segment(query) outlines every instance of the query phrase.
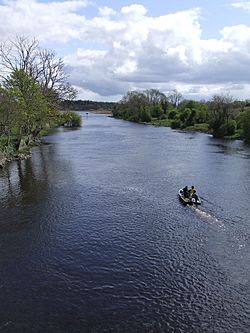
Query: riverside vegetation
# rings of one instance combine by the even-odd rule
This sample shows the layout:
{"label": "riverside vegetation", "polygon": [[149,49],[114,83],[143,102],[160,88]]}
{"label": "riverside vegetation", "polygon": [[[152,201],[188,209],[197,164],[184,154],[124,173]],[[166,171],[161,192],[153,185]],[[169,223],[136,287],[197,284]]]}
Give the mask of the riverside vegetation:
{"label": "riverside vegetation", "polygon": [[174,90],[167,95],[155,89],[142,91],[132,91],[127,93],[122,99],[119,104],[115,105],[113,109],[113,115],[114,117],[136,122],[145,123],[161,126],[169,126],[174,129],[179,129],[211,133],[215,138],[240,139],[250,142],[250,101],[234,101],[231,96],[225,95],[214,95],[210,101],[204,101],[184,100],[179,92]]}
{"label": "riverside vegetation", "polygon": [[59,110],[61,101],[65,99],[73,99],[76,95],[76,91],[68,84],[62,59],[57,59],[54,52],[40,47],[39,42],[22,37],[17,37],[15,40],[0,44],[1,79],[0,92],[0,166],[2,166],[6,160],[19,157],[24,157],[29,154],[31,146],[38,141],[40,137],[44,135],[54,128],[62,125],[71,127],[74,126],[80,126],[81,122],[80,116],[73,112],[60,112]]}

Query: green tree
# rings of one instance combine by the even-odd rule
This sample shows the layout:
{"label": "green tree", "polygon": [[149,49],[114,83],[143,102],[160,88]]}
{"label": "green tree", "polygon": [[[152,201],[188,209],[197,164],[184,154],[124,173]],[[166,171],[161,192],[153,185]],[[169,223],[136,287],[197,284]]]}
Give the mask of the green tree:
{"label": "green tree", "polygon": [[120,117],[124,119],[128,119],[132,121],[138,122],[142,119],[141,118],[142,111],[147,109],[148,105],[148,101],[146,96],[143,92],[135,91],[130,91],[123,97],[118,108],[118,111],[116,108],[116,114],[118,113]]}
{"label": "green tree", "polygon": [[184,108],[186,109],[184,110],[179,114],[179,118],[182,123],[186,125],[184,126],[188,126],[189,125],[188,120],[190,118],[192,111],[192,110],[188,108]]}
{"label": "green tree", "polygon": [[160,104],[156,104],[154,105],[153,105],[149,107],[150,113],[153,118],[160,118],[163,113],[163,110]]}
{"label": "green tree", "polygon": [[210,128],[212,131],[214,137],[223,137],[228,134],[227,133],[227,125],[230,118],[232,118],[233,114],[233,104],[232,97],[228,96],[219,95],[215,95],[209,104],[210,118],[211,116],[210,124]]}
{"label": "green tree", "polygon": [[200,104],[200,106],[197,110],[196,108],[196,122],[199,123],[204,123],[209,122],[208,111],[208,106],[204,104]]}
{"label": "green tree", "polygon": [[42,92],[40,85],[23,70],[14,70],[9,77],[5,80],[3,85],[6,95],[8,96],[12,106],[15,110],[16,144],[16,150],[20,149],[21,139],[25,139],[28,145],[29,140],[37,138],[39,134],[44,127],[49,117],[49,111],[47,102]]}
{"label": "green tree", "polygon": [[243,131],[243,136],[246,142],[250,142],[250,110],[246,110],[244,113],[242,125]]}
{"label": "green tree", "polygon": [[8,150],[8,148],[11,144],[11,140],[12,130],[16,124],[17,118],[17,103],[15,99],[13,100],[12,96],[9,94],[7,90],[2,87],[0,87],[0,132],[1,144],[1,148],[2,150],[5,146]]}
{"label": "green tree", "polygon": [[78,113],[70,111],[66,111],[68,112],[63,112],[61,113],[63,125],[66,127],[77,127],[81,126],[81,121],[82,121],[81,117]]}
{"label": "green tree", "polygon": [[171,119],[176,119],[176,118],[178,114],[177,110],[175,108],[171,108],[168,112],[168,118]]}
{"label": "green tree", "polygon": [[140,115],[140,120],[143,122],[149,122],[151,121],[151,117],[150,112],[146,109],[142,109]]}
{"label": "green tree", "polygon": [[246,112],[247,111],[242,111],[244,112],[239,112],[235,119],[236,120],[237,128],[238,129],[243,129],[243,125],[245,120]]}

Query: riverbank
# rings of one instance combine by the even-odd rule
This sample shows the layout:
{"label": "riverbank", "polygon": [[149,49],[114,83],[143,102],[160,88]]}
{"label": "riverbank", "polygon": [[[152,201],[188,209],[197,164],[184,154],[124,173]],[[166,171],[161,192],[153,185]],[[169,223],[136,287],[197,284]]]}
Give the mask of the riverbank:
{"label": "riverbank", "polygon": [[[149,122],[144,122],[138,121],[137,123],[145,125],[149,125],[157,127],[170,127],[171,129],[186,132],[197,132],[207,134],[211,134],[212,136],[212,132],[209,128],[209,124],[205,123],[198,123],[191,126],[186,127],[182,128],[173,126],[173,121],[170,119],[154,119]],[[236,130],[235,134],[230,136],[225,136],[220,139],[229,140],[245,140],[242,136],[241,130]],[[135,122],[127,119],[122,119],[124,120],[133,122]],[[120,119],[122,118],[118,118],[116,119]]]}
{"label": "riverbank", "polygon": [[7,163],[7,159],[5,157],[1,156],[0,157],[0,169],[3,169],[6,163]]}
{"label": "riverbank", "polygon": [[5,156],[0,156],[0,169],[4,169],[5,166],[9,163],[14,160],[22,160],[29,159],[31,157],[31,153],[30,151],[26,153],[21,153],[13,155]]}
{"label": "riverbank", "polygon": [[[178,130],[186,132],[198,132],[206,134],[211,134],[212,136],[212,132],[209,128],[209,124],[205,123],[199,123],[192,125],[194,126],[183,127],[185,128],[173,127],[172,125],[172,121],[168,119],[159,120],[157,119],[145,124],[153,125],[154,126],[169,127],[175,130]],[[230,135],[225,136],[222,138],[220,139],[229,140],[243,140],[241,130],[237,130],[236,129],[235,134],[228,136]]]}
{"label": "riverbank", "polygon": [[13,160],[21,160],[26,159],[31,157],[31,149],[35,146],[41,144],[41,138],[54,132],[58,127],[63,126],[69,128],[81,127],[82,122],[82,118],[77,113],[70,111],[66,111],[64,112],[57,112],[55,115],[53,120],[49,123],[47,123],[37,136],[34,137],[30,135],[27,135],[22,138],[18,149],[15,148],[15,142],[16,138],[13,134],[11,144],[8,146],[6,146],[6,138],[0,141],[0,169],[3,169],[7,164]]}
{"label": "riverbank", "polygon": [[89,113],[99,114],[106,115],[104,114],[111,115],[112,115],[112,111],[110,110],[102,109],[98,109],[100,110],[92,110],[84,111],[82,112]]}
{"label": "riverbank", "polygon": [[[147,122],[137,121],[136,123],[147,125],[151,125],[157,127],[169,127],[172,129],[184,131],[196,132],[200,132],[208,134],[211,134],[211,131],[209,129],[209,125],[206,123],[194,124],[196,125],[185,127],[186,128],[181,128],[173,126],[173,123],[171,119],[154,119],[149,122]],[[124,120],[132,122],[136,122],[128,119],[122,119]],[[113,118],[121,119],[123,118],[115,117]]]}

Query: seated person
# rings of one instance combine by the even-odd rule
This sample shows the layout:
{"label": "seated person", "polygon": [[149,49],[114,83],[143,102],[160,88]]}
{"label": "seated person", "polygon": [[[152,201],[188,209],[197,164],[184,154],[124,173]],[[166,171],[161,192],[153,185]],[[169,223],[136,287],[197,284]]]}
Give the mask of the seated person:
{"label": "seated person", "polygon": [[198,197],[196,193],[196,190],[194,190],[192,195],[192,199],[193,197],[197,203],[198,200]]}
{"label": "seated person", "polygon": [[184,198],[189,198],[189,190],[187,186],[186,186],[182,189]]}
{"label": "seated person", "polygon": [[196,191],[194,187],[195,186],[191,186],[191,189],[189,191],[189,196],[192,197],[195,192],[196,194]]}

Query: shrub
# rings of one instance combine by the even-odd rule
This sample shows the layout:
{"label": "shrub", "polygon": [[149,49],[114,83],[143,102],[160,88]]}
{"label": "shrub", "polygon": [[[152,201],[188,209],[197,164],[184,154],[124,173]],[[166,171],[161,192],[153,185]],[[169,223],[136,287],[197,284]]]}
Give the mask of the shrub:
{"label": "shrub", "polygon": [[136,113],[135,115],[131,115],[128,119],[130,121],[135,122],[139,122],[139,120],[140,120],[138,115]]}
{"label": "shrub", "polygon": [[226,135],[227,131],[227,126],[226,124],[222,124],[216,131],[215,133],[214,131],[214,137],[221,138],[222,138]]}
{"label": "shrub", "polygon": [[159,104],[152,106],[150,108],[150,112],[152,117],[158,118],[163,114],[163,110],[161,106],[162,105],[157,105]]}
{"label": "shrub", "polygon": [[167,115],[166,114],[162,114],[159,119],[161,120],[168,119]]}
{"label": "shrub", "polygon": [[172,121],[171,124],[171,128],[174,129],[180,128],[182,124],[180,120],[178,119],[176,119]]}
{"label": "shrub", "polygon": [[147,110],[143,109],[141,112],[141,113],[140,117],[142,122],[150,122],[151,120],[151,116],[149,112]]}
{"label": "shrub", "polygon": [[240,112],[236,117],[235,119],[237,124],[237,129],[242,129],[243,127],[244,120],[245,118],[246,112]]}
{"label": "shrub", "polygon": [[190,117],[191,113],[191,110],[187,108],[185,109],[181,112],[180,113],[179,117],[180,119],[183,123],[187,121],[186,120]]}
{"label": "shrub", "polygon": [[228,122],[223,124],[217,129],[216,133],[216,137],[221,138],[223,138],[225,136],[230,136],[234,135],[236,128],[236,121],[234,120],[229,120]]}
{"label": "shrub", "polygon": [[168,114],[168,118],[171,119],[175,119],[177,115],[177,111],[175,110],[171,110]]}
{"label": "shrub", "polygon": [[247,142],[250,142],[250,110],[249,110],[245,112],[245,114],[243,122],[243,136]]}
{"label": "shrub", "polygon": [[63,125],[66,127],[76,127],[81,126],[81,124],[82,120],[80,115],[78,113],[70,111],[66,111],[68,112],[64,112],[62,116],[63,120]]}
{"label": "shrub", "polygon": [[233,135],[235,134],[236,126],[236,121],[234,120],[229,120],[227,124],[227,130],[226,135]]}

